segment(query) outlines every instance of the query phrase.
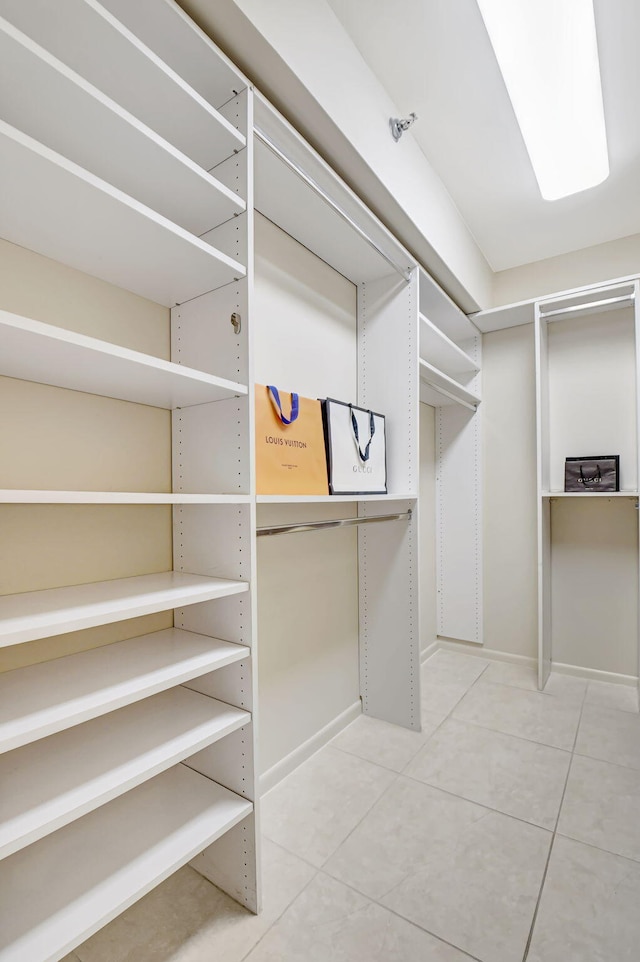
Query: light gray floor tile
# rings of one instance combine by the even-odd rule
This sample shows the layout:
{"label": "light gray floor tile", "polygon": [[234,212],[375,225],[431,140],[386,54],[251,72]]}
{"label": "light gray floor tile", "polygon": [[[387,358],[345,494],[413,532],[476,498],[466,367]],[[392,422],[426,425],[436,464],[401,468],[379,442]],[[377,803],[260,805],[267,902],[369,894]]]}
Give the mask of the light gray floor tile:
{"label": "light gray floor tile", "polygon": [[437,731],[404,771],[406,775],[452,793],[552,830],[555,826],[571,757],[569,753],[529,741],[449,719]]}
{"label": "light gray floor tile", "polygon": [[640,769],[640,716],[634,713],[596,707],[585,705],[582,716],[575,749],[577,753],[632,768]]}
{"label": "light gray floor tile", "polygon": [[538,692],[533,692],[502,685],[485,683],[473,687],[462,700],[453,712],[454,718],[565,750],[572,750],[581,708],[580,704]]}
{"label": "light gray floor tile", "polygon": [[75,953],[71,953],[63,958],[60,962],[80,962],[79,958]]}
{"label": "light gray floor tile", "polygon": [[247,958],[247,962],[466,962],[468,956],[445,944],[350,889],[320,873]]}
{"label": "light gray floor tile", "polygon": [[579,702],[583,702],[588,683],[585,679],[552,671],[548,679],[544,689],[544,693],[555,695],[565,699]]}
{"label": "light gray floor tile", "polygon": [[640,942],[640,867],[637,863],[558,836],[554,844],[527,962],[638,962]]}
{"label": "light gray floor tile", "polygon": [[551,839],[550,833],[401,776],[327,863],[325,871],[441,938],[485,962],[515,962],[523,955]]}
{"label": "light gray floor tile", "polygon": [[262,804],[262,827],[265,835],[288,850],[319,867],[336,849],[397,776],[388,770],[327,746],[285,779],[264,797]]}
{"label": "light gray floor tile", "polygon": [[364,715],[357,719],[332,740],[331,746],[395,771],[400,772],[424,745],[442,721],[441,716],[427,712],[422,713],[422,732],[416,732]]}
{"label": "light gray floor tile", "polygon": [[558,829],[563,834],[625,857],[640,860],[640,771],[581,756],[574,756]]}
{"label": "light gray floor tile", "polygon": [[490,682],[521,688],[537,692],[537,674],[536,669],[522,665],[496,661],[488,663],[488,667],[482,676],[481,683]]}
{"label": "light gray floor tile", "polygon": [[486,670],[488,662],[478,657],[461,653],[440,650],[424,663],[421,670],[421,689],[423,709],[434,714],[438,714],[444,719],[458,703],[469,689]]}
{"label": "light gray floor tile", "polygon": [[213,958],[228,962],[240,962],[314,876],[316,872],[311,866],[266,840],[263,846],[263,912],[257,916],[250,913],[188,866],[181,869],[77,949],[81,962],[210,962]]}
{"label": "light gray floor tile", "polygon": [[439,650],[422,665],[422,679],[432,682],[438,681],[469,686],[473,684],[487,668],[488,662],[482,658],[462,653],[444,650]]}
{"label": "light gray floor tile", "polygon": [[590,681],[588,686],[585,703],[592,706],[634,712],[638,712],[638,692],[635,687],[596,681]]}
{"label": "light gray floor tile", "polygon": [[421,693],[423,709],[439,716],[443,719],[452,711],[465,695],[469,689],[470,685],[458,682],[434,681],[429,681],[423,678],[421,685]]}

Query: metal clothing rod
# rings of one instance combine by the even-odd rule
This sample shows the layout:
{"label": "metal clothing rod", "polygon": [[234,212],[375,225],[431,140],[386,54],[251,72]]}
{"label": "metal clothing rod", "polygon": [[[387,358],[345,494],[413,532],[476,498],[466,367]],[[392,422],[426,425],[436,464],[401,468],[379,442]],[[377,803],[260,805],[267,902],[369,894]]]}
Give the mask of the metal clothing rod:
{"label": "metal clothing rod", "polygon": [[590,302],[584,304],[574,305],[548,312],[540,311],[540,316],[544,318],[551,318],[566,314],[587,310],[594,308],[603,308],[614,305],[634,301],[634,292],[631,293],[603,300]]}
{"label": "metal clothing rod", "polygon": [[319,197],[356,231],[363,240],[371,247],[397,272],[408,282],[411,276],[409,269],[400,266],[353,220],[351,216],[336,203],[314,179],[278,148],[272,140],[258,127],[254,125],[254,132],[261,141],[309,186],[317,193]]}
{"label": "metal clothing rod", "polygon": [[359,517],[346,519],[324,520],[306,523],[297,523],[285,525],[258,527],[256,533],[257,537],[311,531],[322,529],[342,527],[399,520],[411,520],[412,512],[410,508],[407,512],[395,514],[366,517]]}

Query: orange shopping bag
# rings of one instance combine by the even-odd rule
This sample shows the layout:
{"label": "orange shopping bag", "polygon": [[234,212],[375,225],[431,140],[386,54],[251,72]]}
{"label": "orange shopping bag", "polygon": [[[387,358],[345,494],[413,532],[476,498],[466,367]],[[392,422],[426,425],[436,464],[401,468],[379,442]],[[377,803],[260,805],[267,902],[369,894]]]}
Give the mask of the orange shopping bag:
{"label": "orange shopping bag", "polygon": [[255,384],[256,440],[256,489],[258,494],[328,495],[328,480],[321,406],[318,400],[302,397],[294,393],[281,395],[276,387]]}

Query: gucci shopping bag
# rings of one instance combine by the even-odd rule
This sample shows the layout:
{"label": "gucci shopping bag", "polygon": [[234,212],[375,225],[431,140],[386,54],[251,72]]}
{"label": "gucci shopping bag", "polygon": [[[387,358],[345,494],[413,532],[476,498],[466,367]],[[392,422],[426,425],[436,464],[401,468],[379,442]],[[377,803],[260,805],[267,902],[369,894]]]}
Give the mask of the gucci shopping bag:
{"label": "gucci shopping bag", "polygon": [[593,493],[603,493],[619,491],[619,454],[609,456],[579,457],[567,457],[565,461],[565,492]]}
{"label": "gucci shopping bag", "polygon": [[387,494],[385,416],[366,409],[329,398],[322,402],[326,442],[330,492],[334,495],[345,494]]}
{"label": "gucci shopping bag", "polygon": [[256,490],[258,494],[328,495],[327,468],[321,406],[320,401],[279,391],[276,387],[255,384],[256,448]]}

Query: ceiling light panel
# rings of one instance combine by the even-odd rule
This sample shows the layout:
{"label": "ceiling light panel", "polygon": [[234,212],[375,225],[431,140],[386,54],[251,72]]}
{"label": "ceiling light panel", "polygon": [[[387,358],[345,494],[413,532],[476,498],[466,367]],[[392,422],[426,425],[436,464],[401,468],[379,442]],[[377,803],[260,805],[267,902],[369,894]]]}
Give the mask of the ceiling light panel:
{"label": "ceiling light panel", "polygon": [[593,4],[593,0],[477,0],[522,133],[543,198],[553,200],[588,189],[602,182],[608,176],[609,167]]}

